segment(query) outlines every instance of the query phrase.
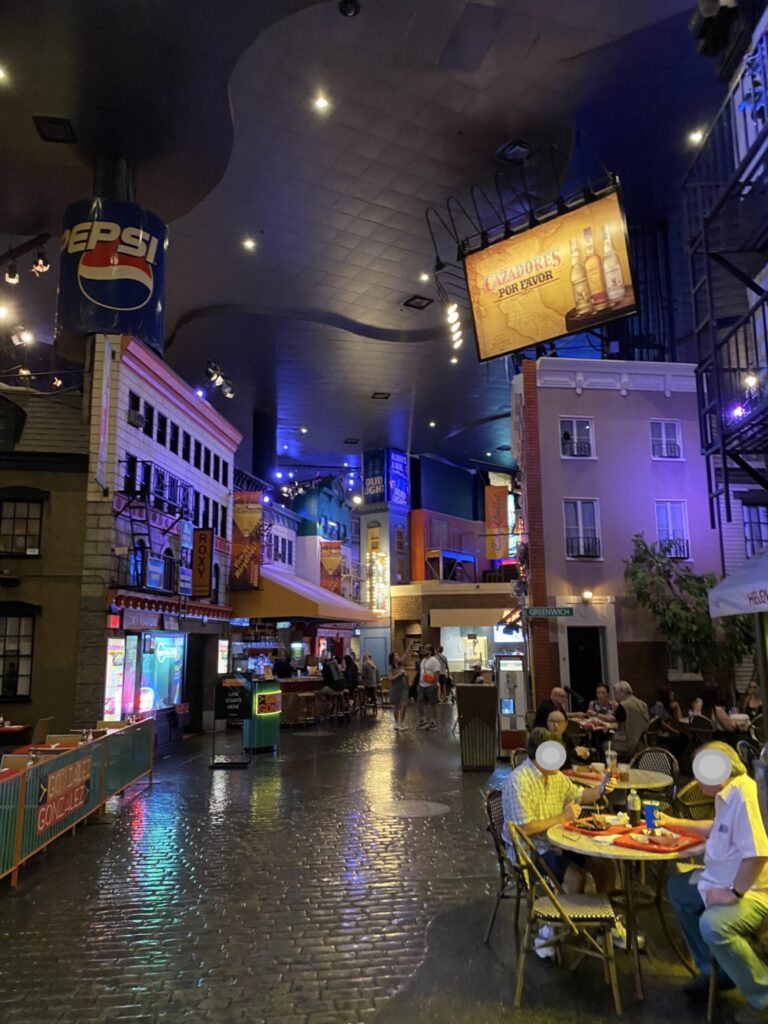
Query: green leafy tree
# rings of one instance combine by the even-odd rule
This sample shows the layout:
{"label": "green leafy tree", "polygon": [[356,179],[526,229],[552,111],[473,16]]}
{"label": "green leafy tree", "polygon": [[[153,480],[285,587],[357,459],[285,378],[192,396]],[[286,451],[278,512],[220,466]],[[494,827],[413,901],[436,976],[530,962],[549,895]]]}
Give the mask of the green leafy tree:
{"label": "green leafy tree", "polygon": [[719,581],[715,573],[696,574],[687,566],[670,556],[670,544],[647,544],[641,533],[633,536],[633,554],[625,563],[625,576],[628,592],[636,598],[639,605],[653,616],[673,658],[679,657],[688,669],[700,672],[721,687],[731,687],[734,669],[754,650],[753,624],[749,615],[739,615],[713,619],[708,612],[708,591]]}

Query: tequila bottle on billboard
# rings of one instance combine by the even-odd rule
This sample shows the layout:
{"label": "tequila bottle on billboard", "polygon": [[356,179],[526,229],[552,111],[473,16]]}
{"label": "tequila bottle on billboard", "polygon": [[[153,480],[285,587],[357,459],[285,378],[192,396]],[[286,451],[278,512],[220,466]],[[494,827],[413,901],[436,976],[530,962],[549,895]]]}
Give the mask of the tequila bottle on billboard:
{"label": "tequila bottle on billboard", "polygon": [[595,250],[591,226],[583,230],[585,249],[584,267],[586,274],[591,301],[595,311],[606,309],[609,305],[601,256]]}
{"label": "tequila bottle on billboard", "polygon": [[576,313],[581,316],[591,313],[593,308],[586,274],[583,263],[578,238],[570,238],[571,261],[570,280],[571,282]]}
{"label": "tequila bottle on billboard", "polygon": [[602,225],[603,245],[603,269],[608,299],[611,305],[616,305],[624,300],[626,293],[626,288],[619,259],[613,247],[609,225]]}

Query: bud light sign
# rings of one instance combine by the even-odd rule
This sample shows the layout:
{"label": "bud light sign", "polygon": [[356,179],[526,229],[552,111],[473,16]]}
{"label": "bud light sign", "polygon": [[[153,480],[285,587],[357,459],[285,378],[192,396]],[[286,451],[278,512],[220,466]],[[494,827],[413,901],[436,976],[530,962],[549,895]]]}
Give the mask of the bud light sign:
{"label": "bud light sign", "polygon": [[159,218],[135,204],[108,199],[95,198],[74,203],[65,212],[61,245],[60,272],[57,319],[57,335],[102,333],[132,335],[162,353],[163,345],[164,259],[167,242],[167,228]]}

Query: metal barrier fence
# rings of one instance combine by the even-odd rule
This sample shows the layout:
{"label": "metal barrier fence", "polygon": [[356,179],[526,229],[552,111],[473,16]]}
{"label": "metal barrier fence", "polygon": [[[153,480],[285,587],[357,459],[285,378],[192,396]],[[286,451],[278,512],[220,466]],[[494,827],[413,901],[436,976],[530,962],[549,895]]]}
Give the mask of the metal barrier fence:
{"label": "metal barrier fence", "polygon": [[10,874],[12,887],[16,885],[21,864],[87,817],[102,810],[107,800],[141,778],[152,774],[153,736],[153,720],[146,720],[74,747],[64,749],[55,756],[0,779],[0,878]]}

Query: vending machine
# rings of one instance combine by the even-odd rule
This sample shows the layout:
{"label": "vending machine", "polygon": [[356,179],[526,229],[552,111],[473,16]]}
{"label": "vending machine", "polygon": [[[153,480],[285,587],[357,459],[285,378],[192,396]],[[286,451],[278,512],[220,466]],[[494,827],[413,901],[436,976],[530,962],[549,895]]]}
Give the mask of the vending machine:
{"label": "vending machine", "polygon": [[528,693],[528,676],[524,649],[521,644],[520,652],[497,655],[495,661],[495,671],[499,700],[499,736],[503,730],[525,731],[525,716],[529,706]]}

